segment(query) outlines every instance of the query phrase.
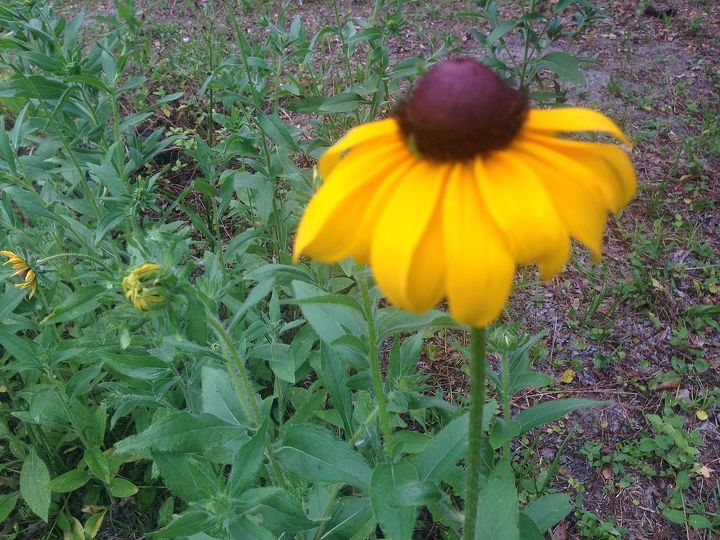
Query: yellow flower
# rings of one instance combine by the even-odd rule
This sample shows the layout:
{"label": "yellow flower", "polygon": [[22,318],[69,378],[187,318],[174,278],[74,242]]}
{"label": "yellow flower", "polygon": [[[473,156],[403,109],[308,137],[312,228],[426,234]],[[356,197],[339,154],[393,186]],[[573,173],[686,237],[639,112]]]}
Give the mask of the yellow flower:
{"label": "yellow flower", "polygon": [[516,264],[536,264],[544,280],[560,272],[569,257],[570,236],[587,246],[599,261],[603,233],[608,211],[617,212],[631,200],[637,186],[632,164],[626,152],[614,144],[568,140],[558,134],[602,131],[629,145],[622,132],[611,120],[598,112],[577,108],[545,110],[528,109],[525,95],[506,86],[491,70],[473,60],[461,59],[439,63],[423,77],[394,117],[354,128],[320,158],[319,171],[324,183],[311,200],[300,223],[294,247],[294,259],[304,255],[330,263],[351,256],[358,262],[369,264],[382,291],[392,303],[410,312],[423,313],[446,296],[451,314],[457,321],[481,328],[498,317],[509,295]]}
{"label": "yellow flower", "polygon": [[15,287],[22,289],[30,289],[29,299],[33,297],[37,289],[37,279],[36,274],[29,266],[25,260],[14,252],[1,250],[0,254],[8,259],[3,265],[11,264],[14,271],[13,276],[19,276],[23,278],[23,282],[15,285]]}
{"label": "yellow flower", "polygon": [[160,269],[159,265],[155,263],[146,263],[135,268],[126,276],[122,279],[122,286],[126,297],[138,311],[147,311],[153,307],[164,302],[163,298],[154,287],[159,284],[156,277]]}

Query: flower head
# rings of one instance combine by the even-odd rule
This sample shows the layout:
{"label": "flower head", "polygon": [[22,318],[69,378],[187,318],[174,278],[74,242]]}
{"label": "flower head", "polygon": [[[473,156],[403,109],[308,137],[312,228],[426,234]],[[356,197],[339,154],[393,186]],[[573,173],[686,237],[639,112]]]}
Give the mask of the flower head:
{"label": "flower head", "polygon": [[126,297],[138,311],[147,311],[157,305],[162,304],[164,300],[155,287],[160,283],[157,277],[161,267],[155,263],[145,263],[135,268],[126,276],[122,279],[122,286]]}
{"label": "flower head", "polygon": [[430,69],[394,117],[354,128],[322,156],[318,165],[324,183],[311,200],[300,223],[294,247],[294,258],[305,255],[330,263],[350,256],[371,266],[378,285],[392,303],[411,312],[424,312],[446,297],[451,315],[460,322],[483,327],[498,317],[509,295],[516,265],[536,264],[543,279],[554,277],[568,260],[571,236],[587,246],[598,261],[607,214],[621,210],[633,196],[637,184],[632,164],[624,149],[608,143],[567,140],[558,134],[601,131],[629,144],[620,129],[603,114],[579,108],[544,110],[528,109],[524,95],[507,87],[490,69],[472,60],[449,60]]}
{"label": "flower head", "polygon": [[32,298],[37,289],[37,277],[35,272],[31,269],[26,260],[15,253],[11,251],[7,251],[1,250],[0,254],[8,259],[3,265],[11,264],[14,271],[13,276],[20,276],[24,281],[15,285],[15,287],[22,289],[31,289],[28,298]]}

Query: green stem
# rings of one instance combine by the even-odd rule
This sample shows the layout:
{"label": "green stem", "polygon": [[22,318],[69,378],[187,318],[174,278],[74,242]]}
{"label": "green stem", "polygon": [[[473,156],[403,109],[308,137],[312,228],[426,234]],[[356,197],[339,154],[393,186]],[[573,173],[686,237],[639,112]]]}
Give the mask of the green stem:
{"label": "green stem", "polygon": [[[520,76],[520,88],[521,90],[525,89],[525,80],[527,72],[529,54],[530,40],[530,33],[532,29],[532,22],[527,22],[525,28],[523,60]],[[528,10],[527,14],[533,13],[535,9],[535,4],[536,0],[530,0],[529,10]]]}
{"label": "green stem", "polygon": [[[503,390],[502,394],[503,402],[503,418],[507,424],[511,419],[511,404],[510,375],[510,362],[506,355],[502,355],[502,384]],[[505,456],[509,456],[510,446],[510,441],[508,440],[504,443],[503,452]]]}
{"label": "green stem", "polygon": [[369,364],[374,387],[375,396],[380,416],[380,420],[382,429],[386,454],[392,457],[393,449],[392,433],[390,427],[386,405],[383,381],[379,363],[379,359],[377,335],[372,305],[370,299],[366,275],[360,275],[359,282],[365,316],[368,327],[369,349]]}
{"label": "green stem", "polygon": [[486,365],[485,355],[486,351],[485,328],[473,328],[471,332],[471,394],[469,428],[468,473],[465,512],[464,540],[474,539],[475,535],[478,500],[481,454],[483,440],[485,435],[482,428],[483,416],[483,410],[485,399]]}
{"label": "green stem", "polygon": [[110,269],[104,262],[94,257],[78,253],[70,252],[64,253],[57,254],[36,260],[36,264],[44,264],[48,262],[56,259],[68,257],[73,258],[78,258],[87,260],[92,262],[106,269]]}
{"label": "green stem", "polygon": [[[208,313],[206,319],[224,343],[230,354],[226,359],[227,367],[237,391],[246,416],[252,421],[258,430],[262,425],[262,418],[252,390],[250,376],[241,359],[237,349],[220,322],[215,317]],[[271,478],[274,484],[288,488],[289,486],[279,466],[274,457],[271,445],[265,444],[265,454],[269,462]]]}
{"label": "green stem", "polygon": [[373,11],[371,16],[370,23],[371,26],[375,26],[378,16],[380,12],[384,6],[384,0],[375,0]]}
{"label": "green stem", "polygon": [[261,415],[252,390],[250,376],[242,361],[236,348],[232,340],[219,321],[214,317],[208,314],[207,320],[214,329],[224,344],[229,354],[227,358],[228,366],[228,370],[235,385],[247,416],[253,423],[256,428],[260,428],[262,421]]}

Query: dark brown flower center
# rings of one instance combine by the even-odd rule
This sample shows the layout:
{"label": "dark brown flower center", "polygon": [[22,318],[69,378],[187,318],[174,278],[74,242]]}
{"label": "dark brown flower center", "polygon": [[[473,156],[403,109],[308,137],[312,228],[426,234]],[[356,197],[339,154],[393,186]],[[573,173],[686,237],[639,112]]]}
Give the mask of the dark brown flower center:
{"label": "dark brown flower center", "polygon": [[528,101],[524,94],[507,86],[492,70],[472,59],[452,59],[435,65],[418,82],[407,100],[399,105],[395,115],[409,144],[425,158],[438,161],[452,161],[469,159],[477,155],[505,147],[515,136],[527,117]]}

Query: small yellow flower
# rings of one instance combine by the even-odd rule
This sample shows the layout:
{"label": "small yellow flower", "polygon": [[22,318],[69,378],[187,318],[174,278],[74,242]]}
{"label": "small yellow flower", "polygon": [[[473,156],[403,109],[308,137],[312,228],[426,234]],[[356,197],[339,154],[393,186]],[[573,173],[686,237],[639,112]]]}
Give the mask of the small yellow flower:
{"label": "small yellow flower", "polygon": [[568,261],[571,236],[590,248],[595,260],[599,260],[607,213],[620,211],[631,199],[637,186],[632,163],[624,150],[614,144],[568,140],[559,134],[602,131],[629,145],[621,130],[603,114],[579,108],[528,109],[526,96],[510,88],[488,68],[470,59],[456,59],[437,64],[421,79],[394,117],[354,128],[321,157],[318,168],[324,182],[309,204],[300,223],[294,247],[294,259],[303,255],[333,263],[349,256],[371,267],[377,283],[389,301],[406,310],[420,314],[447,297],[451,315],[460,322],[482,328],[498,317],[509,295],[516,266],[536,263],[543,279],[554,277]]}
{"label": "small yellow flower", "polygon": [[33,271],[25,260],[14,252],[2,250],[0,254],[8,259],[3,265],[11,264],[14,271],[13,276],[19,276],[23,278],[23,282],[15,285],[15,287],[22,289],[30,289],[29,299],[33,297],[37,289],[37,277],[35,272]]}
{"label": "small yellow flower", "polygon": [[575,379],[576,373],[573,369],[568,369],[563,372],[563,373],[560,378],[561,382],[565,383],[566,384],[570,384]]}
{"label": "small yellow flower", "polygon": [[160,269],[159,265],[155,263],[146,263],[135,268],[126,276],[122,279],[122,286],[126,297],[138,311],[147,311],[155,306],[163,303],[164,299],[155,288],[158,284],[157,275]]}

